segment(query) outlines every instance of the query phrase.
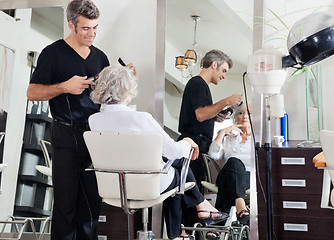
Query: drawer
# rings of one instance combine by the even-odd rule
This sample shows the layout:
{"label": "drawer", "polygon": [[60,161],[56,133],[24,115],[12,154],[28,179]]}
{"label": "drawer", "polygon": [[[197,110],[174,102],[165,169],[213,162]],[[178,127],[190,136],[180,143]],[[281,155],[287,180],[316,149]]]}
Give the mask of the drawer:
{"label": "drawer", "polygon": [[[283,167],[286,169],[290,167],[297,169],[301,167],[304,171],[308,169],[315,169],[314,165],[312,161],[314,156],[320,152],[321,152],[321,149],[314,149],[296,148],[292,149],[288,148],[286,149],[272,149],[272,168],[279,168]],[[262,148],[259,152],[259,161],[260,169],[263,168],[264,170],[265,162],[264,151]]]}
{"label": "drawer", "polygon": [[128,239],[129,235],[131,240],[136,237],[136,232],[142,228],[141,217],[141,212],[140,210],[131,215],[125,214],[123,210],[120,208],[115,207],[102,203],[102,205],[99,218],[98,229],[99,240],[102,239]]}
{"label": "drawer", "polygon": [[[313,194],[317,195],[321,194],[322,190],[323,175],[323,171],[315,168],[311,170],[306,172],[280,170],[276,169],[272,169],[272,193],[282,193],[303,194]],[[260,177],[263,188],[266,190],[266,182],[264,169],[260,169]],[[258,189],[260,190],[258,182]]]}
{"label": "drawer", "polygon": [[[300,216],[310,217],[308,216],[317,217],[329,217],[334,216],[334,210],[321,208],[320,205],[321,199],[321,195],[317,195],[305,194],[304,195],[298,194],[273,194],[273,211],[274,215],[287,216]],[[258,202],[260,207],[258,209],[259,214],[266,214],[266,204],[265,204],[262,196],[258,195]]]}
{"label": "drawer", "polygon": [[[323,175],[323,171],[318,169],[314,167],[312,160],[313,157],[318,151],[313,150],[311,155],[309,151],[288,151],[286,150],[281,152],[277,150],[273,151],[272,158],[272,182],[273,187],[272,189],[273,193],[284,193],[307,194],[321,194]],[[265,163],[264,156],[262,151],[262,155],[259,155],[259,173],[264,189],[266,184],[265,177]],[[291,154],[290,152],[295,152],[295,154]]]}
{"label": "drawer", "polygon": [[[274,232],[278,240],[298,240],[329,239],[333,239],[334,233],[334,217],[326,218],[304,217],[295,217],[277,216],[273,216],[274,226]],[[265,215],[259,215],[259,240],[266,240],[267,238],[266,219]]]}

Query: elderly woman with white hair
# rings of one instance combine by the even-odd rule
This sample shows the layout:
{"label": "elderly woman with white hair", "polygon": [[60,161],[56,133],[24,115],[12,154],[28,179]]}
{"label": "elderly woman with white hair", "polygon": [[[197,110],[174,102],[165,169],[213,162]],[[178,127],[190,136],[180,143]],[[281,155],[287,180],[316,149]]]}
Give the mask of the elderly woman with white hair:
{"label": "elderly woman with white hair", "polygon": [[[172,166],[169,170],[168,174],[164,174],[161,179],[161,193],[165,192],[173,188],[179,184],[179,171],[182,165],[182,158],[188,155],[192,146],[195,150],[191,160],[198,158],[198,146],[191,138],[186,138],[176,143],[161,127],[158,123],[149,113],[136,111],[127,106],[137,94],[137,77],[133,75],[129,68],[120,66],[113,65],[103,69],[90,96],[93,102],[100,104],[104,104],[105,106],[102,112],[94,114],[89,117],[89,124],[92,131],[110,131],[114,132],[145,131],[151,131],[160,133],[163,137],[163,149],[162,156],[170,160],[174,160]],[[221,213],[208,202],[199,191],[197,186],[185,192],[184,196],[178,195],[169,198],[164,201],[163,209],[166,220],[167,232],[169,239],[194,239],[181,230],[181,225],[182,213],[181,202],[185,203],[186,207],[192,207],[196,206],[198,213],[199,220],[202,224],[207,225],[219,222],[227,218],[229,215]],[[187,176],[187,182],[195,182],[195,179],[190,169]],[[162,167],[166,164],[162,159]]]}
{"label": "elderly woman with white hair", "polygon": [[232,117],[234,125],[220,130],[214,140],[211,144],[208,153],[209,156],[215,160],[223,159],[225,163],[217,177],[216,183],[218,187],[218,193],[215,207],[221,211],[227,212],[231,207],[235,205],[237,210],[237,217],[240,222],[245,224],[249,219],[249,212],[246,207],[244,199],[245,197],[246,191],[250,186],[250,173],[251,151],[251,129],[248,112],[245,104],[235,107]]}

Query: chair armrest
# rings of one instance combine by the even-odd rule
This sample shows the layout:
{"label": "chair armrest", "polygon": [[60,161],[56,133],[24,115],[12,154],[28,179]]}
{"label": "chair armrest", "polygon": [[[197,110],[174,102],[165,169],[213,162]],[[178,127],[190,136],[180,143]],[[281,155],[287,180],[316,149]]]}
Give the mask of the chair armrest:
{"label": "chair armrest", "polygon": [[212,180],[211,172],[209,166],[209,164],[212,164],[215,168],[217,172],[218,173],[219,173],[221,169],[217,162],[210,157],[206,154],[202,153],[204,154],[202,154],[204,163],[206,169],[207,177],[207,182],[212,183],[213,183]]}
{"label": "chair armrest", "polygon": [[164,166],[162,170],[163,175],[164,174],[167,174],[169,169],[173,163],[175,161],[173,160],[168,160],[166,164]]}
{"label": "chair armrest", "polygon": [[211,173],[209,167],[209,156],[207,154],[203,153],[202,152],[202,156],[204,164],[206,170],[207,180],[210,183],[212,183],[212,178]]}
{"label": "chair armrest", "polygon": [[84,170],[86,171],[92,171],[108,173],[125,174],[160,174],[165,173],[161,170],[158,171],[154,170],[121,170],[103,169],[99,168],[95,168],[93,167],[95,166],[91,165]]}
{"label": "chair armrest", "polygon": [[5,133],[5,132],[0,132],[0,142],[1,144],[3,137],[4,139]]}
{"label": "chair armrest", "polygon": [[195,149],[191,148],[188,158],[186,158],[184,159],[181,171],[180,184],[179,190],[178,194],[184,194],[185,189],[186,179],[188,172],[190,161],[194,150]]}
{"label": "chair armrest", "polygon": [[50,156],[48,150],[47,146],[51,147],[51,143],[45,140],[40,140],[39,143],[40,145],[44,156],[46,167],[49,167],[49,169],[52,165]]}
{"label": "chair armrest", "polygon": [[322,192],[321,201],[321,208],[325,208],[334,209],[334,207],[330,206],[329,206],[331,191],[331,181],[330,176],[328,171],[325,170],[327,170],[327,166],[326,168],[321,168],[324,169],[323,180]]}

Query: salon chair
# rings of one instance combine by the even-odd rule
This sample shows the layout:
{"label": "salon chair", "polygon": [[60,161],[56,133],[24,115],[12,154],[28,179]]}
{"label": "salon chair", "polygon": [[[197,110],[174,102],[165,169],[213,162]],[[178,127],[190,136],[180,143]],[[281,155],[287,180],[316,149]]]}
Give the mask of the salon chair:
{"label": "salon chair", "polygon": [[160,175],[166,173],[171,165],[172,161],[167,162],[163,170],[161,169],[162,153],[162,137],[160,134],[151,132],[129,132],[125,133],[103,132],[96,132],[88,131],[84,133],[84,139],[91,157],[93,165],[86,171],[95,171],[97,180],[99,194],[105,203],[113,206],[122,208],[126,214],[132,214],[139,209],[143,209],[143,231],[137,231],[137,239],[155,239],[154,233],[148,230],[148,208],[160,204],[167,198],[178,194],[182,194],[187,190],[193,187],[196,183],[185,183],[189,163],[192,153],[184,161],[181,173],[181,181],[180,186],[160,195]]}
{"label": "salon chair", "polygon": [[[49,180],[52,180],[52,161],[49,152],[48,148],[50,148],[52,144],[48,141],[44,140],[40,140],[39,143],[41,147],[43,154],[45,162],[45,165],[36,165],[35,167],[37,171],[48,177]],[[47,187],[46,189],[43,209],[49,211],[51,211],[53,207],[53,188],[51,187]],[[51,216],[49,220],[48,218],[47,221],[42,221],[41,224],[42,224],[41,229],[41,234],[50,233],[51,227]]]}
{"label": "salon chair", "polygon": [[319,169],[324,169],[323,186],[322,191],[321,204],[321,208],[325,208],[334,209],[334,189],[330,186],[334,184],[334,131],[322,130],[320,132],[320,140],[325,160],[326,163],[326,167],[319,167]]}
{"label": "salon chair", "polygon": [[35,166],[36,170],[45,175],[51,178],[52,176],[52,165],[51,158],[49,154],[48,147],[52,146],[51,145],[51,143],[45,140],[41,140],[39,141],[44,157],[45,161],[45,165],[37,165]]}

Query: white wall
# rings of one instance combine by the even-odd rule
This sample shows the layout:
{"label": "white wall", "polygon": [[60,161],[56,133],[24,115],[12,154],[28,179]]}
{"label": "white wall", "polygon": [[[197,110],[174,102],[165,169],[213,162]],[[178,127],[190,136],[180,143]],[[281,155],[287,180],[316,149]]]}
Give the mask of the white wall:
{"label": "white wall", "polygon": [[[141,111],[147,111],[155,115],[156,109],[162,107],[162,103],[157,103],[155,99],[160,92],[156,92],[157,83],[164,82],[164,77],[156,75],[159,67],[163,69],[164,65],[157,64],[158,59],[156,58],[157,52],[164,52],[164,41],[160,42],[157,38],[157,34],[164,36],[164,26],[157,27],[157,7],[159,1],[153,0],[143,0],[139,1],[133,0],[122,0],[124,1],[111,0],[107,1],[98,0],[94,1],[99,8],[101,13],[98,34],[95,43],[95,45],[101,48],[108,56],[111,63],[117,62],[118,57],[121,57],[125,63],[133,62],[136,67],[139,78],[138,89],[139,94],[132,102],[137,105],[137,109]],[[157,118],[162,118],[162,116],[154,116]],[[161,104],[161,106],[156,106],[156,104]]]}

